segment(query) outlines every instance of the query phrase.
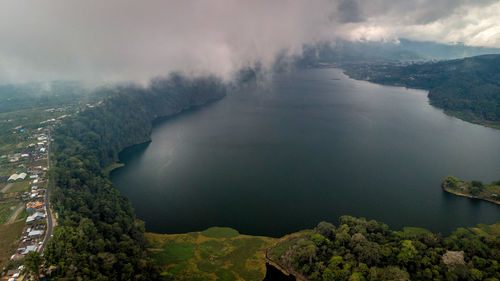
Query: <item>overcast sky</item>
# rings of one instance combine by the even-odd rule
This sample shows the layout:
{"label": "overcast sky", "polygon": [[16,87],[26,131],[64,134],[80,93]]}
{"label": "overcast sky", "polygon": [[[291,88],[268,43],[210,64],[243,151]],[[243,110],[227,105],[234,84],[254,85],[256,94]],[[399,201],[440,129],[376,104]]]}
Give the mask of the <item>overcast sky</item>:
{"label": "overcast sky", "polygon": [[204,1],[188,0],[139,1],[135,0],[46,0],[1,0],[0,5],[0,83],[52,79],[78,79],[103,81],[132,80],[143,82],[156,75],[164,75],[172,71],[182,71],[192,74],[212,73],[229,78],[235,69],[260,61],[265,65],[271,64],[278,53],[285,51],[290,54],[300,54],[302,45],[339,38],[350,40],[382,40],[391,41],[401,38],[436,41],[446,43],[459,41],[470,45],[500,47],[500,1],[480,0],[357,0],[208,0]]}

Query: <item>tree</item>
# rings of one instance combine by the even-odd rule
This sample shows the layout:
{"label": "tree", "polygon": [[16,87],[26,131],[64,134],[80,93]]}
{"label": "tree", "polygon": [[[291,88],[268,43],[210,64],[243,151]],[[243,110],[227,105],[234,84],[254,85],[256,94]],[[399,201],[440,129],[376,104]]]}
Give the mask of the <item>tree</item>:
{"label": "tree", "polygon": [[471,183],[473,187],[477,187],[481,189],[485,186],[483,184],[481,181],[479,181],[473,180],[475,181],[471,181]]}
{"label": "tree", "polygon": [[418,253],[411,240],[405,240],[401,242],[402,246],[402,247],[399,254],[397,255],[398,261],[402,264],[407,264],[415,258]]}
{"label": "tree", "polygon": [[32,251],[27,254],[25,258],[25,262],[24,265],[27,272],[33,276],[35,280],[39,280],[40,278],[40,265],[41,267],[43,261],[41,256],[38,252],[34,251]]}
{"label": "tree", "polygon": [[316,226],[315,231],[325,237],[331,240],[335,238],[335,231],[336,229],[334,225],[330,223],[322,221]]}
{"label": "tree", "polygon": [[481,189],[475,186],[472,186],[470,190],[470,193],[475,196],[479,195],[481,191]]}

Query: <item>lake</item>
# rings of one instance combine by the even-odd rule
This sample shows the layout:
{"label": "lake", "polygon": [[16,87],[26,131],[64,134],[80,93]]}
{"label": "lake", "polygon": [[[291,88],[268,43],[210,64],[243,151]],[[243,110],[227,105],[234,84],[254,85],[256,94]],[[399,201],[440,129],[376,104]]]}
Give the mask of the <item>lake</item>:
{"label": "lake", "polygon": [[466,180],[478,179],[487,182],[500,179],[500,131],[465,122],[446,115],[440,109],[430,106],[426,91],[378,85],[348,78],[339,69],[323,68],[276,74],[264,81],[234,91],[222,100],[155,123],[151,138],[152,142],[125,149],[120,155],[120,160],[127,165],[112,172],[111,178],[121,193],[129,198],[139,218],[146,222],[147,232],[178,233],[203,230],[211,226],[229,226],[245,234],[264,235],[277,237],[306,228],[311,228],[324,219],[337,224],[340,215],[349,215],[382,221],[395,230],[405,226],[423,227],[447,235],[455,228],[500,221],[500,207],[491,203],[459,197],[443,192],[440,186],[443,179],[450,174]]}

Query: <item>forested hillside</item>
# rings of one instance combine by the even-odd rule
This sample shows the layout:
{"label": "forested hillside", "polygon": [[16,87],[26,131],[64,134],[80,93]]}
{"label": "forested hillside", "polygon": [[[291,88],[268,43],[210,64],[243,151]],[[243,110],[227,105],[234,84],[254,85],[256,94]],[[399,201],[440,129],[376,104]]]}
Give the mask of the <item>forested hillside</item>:
{"label": "forested hillside", "polygon": [[429,90],[429,97],[431,104],[442,109],[451,114],[467,121],[496,127],[500,127],[500,55],[486,55],[462,59],[429,63],[405,65],[375,64],[353,64],[343,66],[346,73],[353,78],[366,80],[381,84],[403,86]]}
{"label": "forested hillside", "polygon": [[386,224],[347,216],[342,216],[338,226],[323,221],[313,230],[300,232],[284,237],[268,251],[268,256],[287,271],[297,276],[299,280],[335,281],[340,280],[358,281],[363,280],[473,280],[500,280],[500,223],[489,226],[485,225],[471,229],[460,228],[445,238],[421,228],[406,228],[402,231],[391,231]]}
{"label": "forested hillside", "polygon": [[53,165],[51,177],[53,185],[51,199],[58,217],[58,225],[45,253],[45,261],[47,268],[52,267],[51,280],[155,280],[159,278],[158,273],[145,252],[144,224],[136,219],[133,209],[127,199],[119,194],[102,170],[116,160],[119,152],[126,147],[149,140],[153,120],[158,117],[171,115],[189,107],[203,104],[225,96],[226,89],[222,82],[212,77],[193,79],[173,74],[167,79],[155,79],[147,89],[131,86],[116,88],[110,96],[95,107],[88,109],[65,121],[55,133],[52,157]]}

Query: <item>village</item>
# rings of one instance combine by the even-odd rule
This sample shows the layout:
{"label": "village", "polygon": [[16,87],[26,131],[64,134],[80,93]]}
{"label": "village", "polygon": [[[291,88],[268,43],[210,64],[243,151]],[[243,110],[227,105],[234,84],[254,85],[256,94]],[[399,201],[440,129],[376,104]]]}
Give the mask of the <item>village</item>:
{"label": "village", "polygon": [[52,141],[51,132],[62,124],[64,119],[93,107],[103,105],[102,100],[80,104],[80,100],[74,100],[75,104],[65,104],[57,107],[45,108],[36,108],[4,113],[0,113],[0,130],[4,133],[0,134],[0,281],[28,280],[25,274],[26,268],[24,264],[25,257],[31,252],[37,252],[42,254],[56,224],[57,214],[53,216],[49,202],[48,193],[49,184],[48,173],[50,166],[50,145]]}
{"label": "village", "polygon": [[16,134],[25,134],[29,133],[23,146],[17,146],[17,152],[6,154],[0,156],[2,172],[11,171],[11,175],[0,178],[0,206],[2,206],[0,217],[0,224],[17,224],[18,227],[22,227],[21,236],[17,238],[18,243],[14,251],[10,253],[6,267],[0,280],[25,280],[22,275],[24,271],[23,259],[31,252],[37,252],[42,253],[53,225],[49,207],[47,194],[48,178],[47,172],[49,168],[50,130],[59,123],[61,119],[51,119],[41,122],[42,126],[30,132],[22,127],[14,127]]}

